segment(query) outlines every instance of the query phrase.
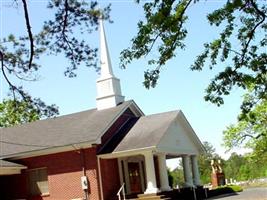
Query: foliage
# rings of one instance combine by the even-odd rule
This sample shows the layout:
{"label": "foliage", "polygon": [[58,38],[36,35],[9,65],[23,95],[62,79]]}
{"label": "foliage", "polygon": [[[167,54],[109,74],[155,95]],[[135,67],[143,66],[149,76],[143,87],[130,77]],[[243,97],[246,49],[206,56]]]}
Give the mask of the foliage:
{"label": "foliage", "polygon": [[240,186],[236,185],[228,185],[227,187],[231,188],[234,192],[242,192],[243,190],[244,189]]}
{"label": "foliage", "polygon": [[244,170],[242,170],[242,167],[246,165],[246,161],[244,157],[233,152],[225,164],[224,168],[224,172],[227,179],[230,180],[230,178],[234,180],[248,180],[246,179],[240,179],[240,177],[244,176],[248,176],[249,172]]}
{"label": "foliage", "polygon": [[[214,147],[210,143],[205,141],[203,144],[206,150],[206,153],[198,156],[198,163],[200,175],[201,180],[202,184],[207,184],[211,183],[211,160],[216,158],[216,160],[220,159],[222,164],[222,168],[226,178],[230,181],[230,179],[238,181],[244,181],[251,180],[264,177],[267,177],[267,154],[263,155],[258,158],[253,157],[253,152],[245,155],[240,155],[236,153],[232,153],[230,157],[226,160],[222,159],[216,152]],[[181,186],[184,184],[183,170],[182,161],[179,165],[175,170],[167,172],[172,180],[172,187]],[[232,191],[238,192],[238,189],[234,188],[233,187]],[[228,191],[229,187],[227,190]]]}
{"label": "foliage", "polygon": [[208,195],[210,197],[226,194],[240,192],[244,191],[243,190],[243,188],[237,185],[229,185],[225,186],[220,186],[215,189],[209,190]]}
{"label": "foliage", "polygon": [[211,160],[214,159],[218,159],[222,160],[222,158],[217,154],[216,153],[215,149],[212,145],[211,143],[205,141],[204,140],[203,145],[206,150],[206,153],[204,154],[199,155],[198,158],[199,171],[201,176],[201,180],[202,184],[207,184],[211,182]]}
{"label": "foliage", "polygon": [[[208,60],[210,61],[209,68],[213,70],[216,66],[220,67],[219,72],[210,83],[206,90],[205,100],[220,105],[224,104],[223,95],[229,95],[234,86],[247,90],[249,89],[256,99],[267,99],[267,57],[266,50],[267,42],[266,38],[267,26],[267,9],[265,1],[249,0],[234,0],[230,1],[226,1],[222,7],[207,15],[207,19],[211,26],[221,27],[222,30],[217,39],[204,44],[204,50],[196,59],[190,69],[200,71],[205,67]],[[199,3],[199,0],[181,0],[177,1],[173,0],[156,0],[143,3],[143,7],[145,15],[145,20],[138,23],[138,31],[137,36],[132,39],[131,47],[126,49],[121,52],[121,66],[124,68],[135,59],[139,59],[146,56],[152,52],[159,52],[157,56],[148,61],[148,65],[153,66],[153,69],[145,71],[144,76],[144,85],[146,88],[155,87],[160,75],[160,71],[167,61],[176,56],[176,50],[185,48],[184,41],[187,35],[187,30],[185,25],[189,18],[187,11],[189,7]],[[245,101],[242,106],[243,112],[247,112],[257,103],[253,101]]]}
{"label": "foliage", "polygon": [[243,181],[250,180],[267,176],[267,164],[266,159],[263,155],[261,158],[261,162],[260,163],[254,158],[256,157],[251,157],[251,154],[247,154],[243,156],[236,153],[232,153],[228,160],[225,162],[224,167],[224,172],[227,179],[230,180],[230,177],[232,180]]}
{"label": "foliage", "polygon": [[174,176],[173,176],[171,171],[169,169],[167,170],[168,176],[169,186],[172,188],[174,184],[173,185],[173,180]]}
{"label": "foliage", "polygon": [[8,83],[11,94],[16,102],[23,100],[30,104],[38,110],[38,112],[47,113],[49,116],[57,114],[57,107],[47,105],[39,99],[33,97],[25,91],[23,87],[18,84],[27,81],[33,81],[37,80],[37,72],[40,68],[38,61],[43,55],[56,55],[63,54],[69,61],[69,66],[66,66],[65,75],[69,77],[75,77],[76,75],[75,70],[83,63],[87,66],[92,66],[96,68],[96,57],[97,49],[88,44],[82,36],[84,32],[89,34],[97,28],[99,16],[101,15],[103,19],[108,20],[109,18],[110,6],[103,8],[101,14],[96,1],[62,0],[51,0],[47,1],[47,9],[51,10],[54,14],[54,18],[48,19],[44,22],[40,32],[34,33],[31,26],[31,17],[28,11],[28,1],[24,0],[18,1],[14,1],[12,6],[21,4],[24,13],[25,25],[27,32],[17,35],[11,34],[5,38],[1,38],[0,47],[0,51],[1,71],[6,82]]}
{"label": "foliage", "polygon": [[242,192],[243,190],[244,189],[240,186],[236,185],[228,185],[226,186],[220,186],[216,189],[218,190],[223,189],[228,189],[233,191],[231,192]]}
{"label": "foliage", "polygon": [[0,127],[7,127],[19,124],[21,124],[38,120],[44,116],[48,116],[47,115],[46,113],[41,113],[31,105],[24,101],[23,101],[4,100],[0,105]]}
{"label": "foliage", "polygon": [[170,184],[172,188],[177,188],[175,187],[184,185],[184,176],[182,167],[181,164],[182,166],[181,162],[180,164],[177,168],[172,171],[168,171],[170,172],[168,173],[172,180],[172,183]]}
{"label": "foliage", "polygon": [[[216,155],[215,148],[210,143],[205,141],[204,143],[203,141],[204,148],[206,149],[206,153],[198,156],[198,163],[200,175],[201,180],[202,184],[206,184],[211,182],[210,177],[211,179],[211,164],[210,164],[212,159],[218,159],[222,160],[222,159],[217,153]],[[172,171],[169,172],[169,174],[172,178],[173,183],[172,186],[175,187],[178,185],[178,186],[182,186],[184,183],[184,178],[182,162],[180,162],[178,167]]]}
{"label": "foliage", "polygon": [[252,110],[249,113],[240,115],[239,122],[235,125],[230,125],[224,132],[224,143],[226,147],[230,149],[237,146],[247,147],[252,149],[255,158],[262,158],[266,157],[267,153],[267,100],[263,100]]}
{"label": "foliage", "polygon": [[[265,151],[267,145],[266,132],[266,113],[267,87],[267,55],[266,51],[267,45],[267,0],[231,0],[224,3],[220,8],[213,11],[207,15],[207,19],[210,25],[215,29],[219,26],[220,33],[217,38],[204,44],[204,48],[202,53],[196,57],[195,62],[189,67],[193,70],[200,71],[207,66],[211,70],[217,69],[218,73],[211,81],[207,88],[204,99],[219,106],[224,103],[223,97],[230,94],[234,88],[238,87],[244,90],[247,94],[241,106],[243,116],[236,126],[229,127],[225,136],[226,147],[232,147],[243,142],[249,137],[252,138],[244,144],[251,147],[257,152]],[[148,66],[151,68],[144,72],[144,85],[146,88],[155,87],[160,76],[160,71],[167,61],[176,56],[176,49],[185,49],[185,39],[187,35],[187,30],[185,25],[191,19],[187,12],[189,7],[199,4],[199,0],[156,0],[143,3],[143,7],[145,15],[145,20],[138,22],[138,33],[132,40],[131,47],[126,49],[121,52],[121,66],[124,68],[135,59],[139,59],[156,52],[159,54],[148,61]],[[253,119],[257,117],[262,119]]]}

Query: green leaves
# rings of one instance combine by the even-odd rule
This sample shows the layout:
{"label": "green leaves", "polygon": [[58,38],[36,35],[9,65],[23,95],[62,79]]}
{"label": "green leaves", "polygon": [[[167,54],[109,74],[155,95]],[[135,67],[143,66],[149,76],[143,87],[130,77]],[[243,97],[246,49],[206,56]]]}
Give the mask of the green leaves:
{"label": "green leaves", "polygon": [[5,100],[0,105],[0,127],[7,127],[20,124],[38,120],[41,116],[39,112],[31,105],[26,102],[21,101]]}
{"label": "green leaves", "polygon": [[[220,106],[224,103],[224,96],[229,95],[234,88],[241,88],[247,93],[241,106],[242,111],[239,117],[239,122],[235,125],[229,126],[224,134],[224,139],[225,145],[229,148],[243,144],[250,147],[256,152],[266,152],[267,140],[266,141],[267,76],[267,55],[266,51],[267,45],[267,8],[266,0],[262,1],[252,0],[234,0],[225,2],[221,8],[215,10],[207,15],[207,19],[211,26],[215,26],[219,27],[221,31],[216,39],[205,43],[202,53],[196,57],[195,61],[191,66],[191,70],[200,71],[207,66],[212,71],[215,67],[218,72],[207,87],[204,98],[206,100]],[[176,49],[185,49],[184,40],[187,35],[187,31],[184,26],[189,16],[185,15],[189,5],[193,5],[199,1],[182,0],[178,1],[170,0],[165,1],[157,0],[143,4],[146,20],[138,23],[138,33],[136,37],[132,39],[132,46],[126,49],[121,52],[121,66],[124,68],[135,59],[139,59],[148,56],[153,52],[154,56],[156,51],[158,55],[152,57],[148,62],[148,68],[144,73],[144,86],[147,88],[155,87],[159,79],[161,68],[171,59],[176,55]]]}
{"label": "green leaves", "polygon": [[[224,144],[227,148],[231,149],[238,146],[252,148],[254,156],[260,156],[263,154],[267,154],[267,101],[263,100],[258,103],[254,108],[247,113],[242,113],[239,117],[239,122],[235,125],[230,125],[224,132]],[[248,95],[249,96],[245,96],[245,101],[250,102],[252,97]]]}
{"label": "green leaves", "polygon": [[[204,44],[203,52],[196,58],[195,62],[191,65],[191,69],[201,71],[205,66],[212,70],[216,67],[219,72],[211,81],[206,90],[205,99],[219,106],[224,103],[223,97],[230,94],[233,88],[239,87],[243,89],[247,92],[252,93],[255,99],[267,99],[267,67],[266,48],[267,44],[266,40],[267,22],[267,8],[264,2],[253,0],[234,0],[232,1],[226,1],[223,6],[207,15],[207,19],[211,26],[217,26],[221,28],[218,38]],[[122,68],[124,68],[135,59],[139,59],[150,55],[151,51],[159,53],[148,61],[148,69],[144,73],[144,86],[147,88],[155,87],[159,79],[161,68],[171,59],[176,55],[176,49],[185,49],[184,40],[188,32],[184,27],[188,17],[186,12],[189,5],[193,5],[199,1],[184,0],[176,1],[171,0],[165,1],[156,0],[152,2],[144,3],[143,7],[145,13],[146,21],[140,21],[138,25],[138,33],[136,37],[132,39],[132,46],[122,51],[120,59]],[[243,102],[242,108],[244,113],[248,112],[256,103],[251,101],[249,106],[248,102]]]}
{"label": "green leaves", "polygon": [[149,89],[151,87],[155,87],[159,78],[160,72],[161,67],[165,65],[167,61],[175,56],[175,50],[178,48],[184,49],[185,47],[183,41],[187,35],[187,31],[184,27],[184,23],[186,22],[187,18],[185,12],[188,7],[192,2],[192,0],[182,0],[177,3],[173,0],[159,1],[161,0],[156,0],[153,2],[144,3],[143,7],[145,13],[146,21],[140,21],[138,24],[138,32],[136,37],[132,39],[132,44],[131,48],[124,49],[121,53],[120,60],[120,66],[124,68],[135,59],[139,59],[145,57],[152,51],[156,50],[158,53],[157,59],[153,58],[148,61],[148,65],[154,66],[154,69],[145,71],[144,76],[144,86]]}
{"label": "green leaves", "polygon": [[149,89],[151,87],[155,87],[158,79],[159,77],[159,72],[160,74],[159,70],[154,70],[150,71],[148,70],[144,72],[144,81],[143,83],[145,87]]}

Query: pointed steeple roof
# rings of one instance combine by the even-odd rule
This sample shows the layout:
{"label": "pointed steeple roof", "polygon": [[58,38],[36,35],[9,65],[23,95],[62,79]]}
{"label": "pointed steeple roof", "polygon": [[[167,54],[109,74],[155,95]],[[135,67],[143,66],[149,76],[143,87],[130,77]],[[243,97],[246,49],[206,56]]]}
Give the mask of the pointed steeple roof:
{"label": "pointed steeple roof", "polygon": [[100,77],[97,81],[97,93],[98,95],[96,99],[97,107],[98,110],[102,110],[108,108],[114,107],[123,102],[124,102],[124,98],[121,94],[120,80],[114,76],[113,72],[111,62],[105,32],[102,18],[101,17],[99,22],[100,30],[100,63],[101,73]]}
{"label": "pointed steeple roof", "polygon": [[99,21],[100,35],[100,55],[101,73],[101,78],[106,77],[114,76],[111,63],[108,47],[106,39],[105,31],[102,18],[101,17]]}

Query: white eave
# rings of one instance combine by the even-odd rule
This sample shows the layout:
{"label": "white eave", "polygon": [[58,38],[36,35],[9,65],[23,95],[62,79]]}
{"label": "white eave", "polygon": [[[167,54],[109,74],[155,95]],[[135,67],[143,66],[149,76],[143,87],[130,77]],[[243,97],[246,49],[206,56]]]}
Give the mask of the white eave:
{"label": "white eave", "polygon": [[27,167],[19,164],[14,163],[7,161],[0,160],[0,176],[10,175],[21,174],[21,170],[26,169],[27,169]]}

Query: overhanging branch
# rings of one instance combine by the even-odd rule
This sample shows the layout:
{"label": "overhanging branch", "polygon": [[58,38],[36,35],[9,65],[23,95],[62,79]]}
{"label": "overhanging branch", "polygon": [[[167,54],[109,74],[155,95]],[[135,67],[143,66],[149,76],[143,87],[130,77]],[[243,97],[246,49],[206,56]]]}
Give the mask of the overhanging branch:
{"label": "overhanging branch", "polygon": [[30,70],[32,65],[34,53],[34,41],[32,33],[31,28],[29,17],[28,11],[27,4],[26,0],[22,0],[24,12],[24,17],[26,22],[26,26],[29,38],[30,44],[30,51],[29,62],[28,67]]}

